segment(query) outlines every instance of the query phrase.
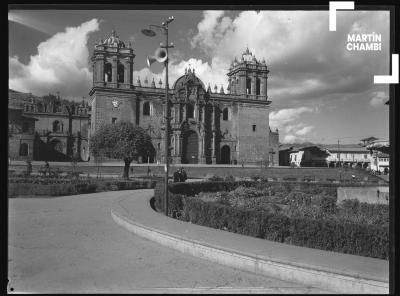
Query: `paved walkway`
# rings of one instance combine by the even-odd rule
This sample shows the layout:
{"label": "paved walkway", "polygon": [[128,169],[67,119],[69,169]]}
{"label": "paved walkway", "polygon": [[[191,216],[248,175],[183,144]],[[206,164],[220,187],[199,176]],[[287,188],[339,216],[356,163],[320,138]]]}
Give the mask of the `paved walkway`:
{"label": "paved walkway", "polygon": [[345,293],[388,293],[389,266],[388,261],[378,259],[294,246],[223,231],[181,221],[167,217],[151,209],[149,201],[153,194],[152,190],[143,190],[145,196],[128,195],[117,200],[112,207],[113,218],[117,223],[135,233],[186,253],[205,258],[217,262],[249,270],[266,275],[272,275],[281,279],[288,280],[328,290]]}
{"label": "paved walkway", "polygon": [[152,190],[137,190],[100,193],[52,198],[23,198],[9,199],[8,274],[9,283],[7,292],[52,293],[204,293],[316,293],[321,291],[300,285],[231,268],[185,254],[134,235],[115,223],[111,217],[110,210],[113,202],[125,198],[141,200],[146,199],[152,194]]}

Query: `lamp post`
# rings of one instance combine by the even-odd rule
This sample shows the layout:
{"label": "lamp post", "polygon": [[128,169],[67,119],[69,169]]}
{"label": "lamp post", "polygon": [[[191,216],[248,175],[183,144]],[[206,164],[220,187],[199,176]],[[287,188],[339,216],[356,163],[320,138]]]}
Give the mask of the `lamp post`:
{"label": "lamp post", "polygon": [[165,215],[169,216],[168,215],[168,185],[169,163],[169,125],[170,121],[169,114],[169,106],[168,91],[169,87],[168,80],[168,61],[169,63],[168,50],[169,48],[173,48],[173,43],[169,44],[168,37],[168,25],[174,20],[174,16],[170,16],[167,20],[163,22],[161,26],[151,24],[148,29],[142,29],[141,32],[148,37],[152,37],[156,36],[156,32],[150,28],[152,27],[160,29],[165,36],[165,45],[160,44],[160,47],[166,49],[167,58],[164,63],[165,70],[165,140],[164,138],[165,144],[165,180],[164,193],[165,211]]}

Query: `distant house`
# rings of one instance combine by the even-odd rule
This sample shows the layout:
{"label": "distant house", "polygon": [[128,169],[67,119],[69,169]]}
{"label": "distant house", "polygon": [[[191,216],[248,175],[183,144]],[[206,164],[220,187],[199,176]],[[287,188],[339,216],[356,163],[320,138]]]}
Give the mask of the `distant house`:
{"label": "distant house", "polygon": [[349,147],[338,147],[332,146],[334,147],[326,147],[329,152],[329,157],[328,155],[327,160],[329,167],[340,167],[344,166],[349,167],[356,167],[365,168],[369,167],[372,159],[371,155],[369,150],[364,147],[359,146]]}
{"label": "distant house", "polygon": [[376,140],[374,141],[365,147],[370,151],[371,159],[371,170],[374,171],[382,173],[388,173],[389,171],[390,151],[390,146],[389,141],[385,140]]}
{"label": "distant house", "polygon": [[290,153],[293,149],[293,147],[291,146],[281,146],[279,149],[279,166],[289,166],[290,164]]}
{"label": "distant house", "polygon": [[290,164],[294,165],[298,167],[324,167],[328,166],[327,161],[327,157],[329,156],[329,152],[325,148],[317,146],[310,146],[294,149],[289,152]]}
{"label": "distant house", "polygon": [[372,137],[365,138],[360,140],[362,142],[362,146],[364,146],[364,147],[373,142],[379,139],[377,138],[372,136]]}

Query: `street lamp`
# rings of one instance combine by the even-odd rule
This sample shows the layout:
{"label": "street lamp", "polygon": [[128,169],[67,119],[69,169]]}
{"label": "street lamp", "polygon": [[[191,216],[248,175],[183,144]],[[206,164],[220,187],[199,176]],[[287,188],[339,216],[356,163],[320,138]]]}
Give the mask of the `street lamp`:
{"label": "street lamp", "polygon": [[168,25],[174,20],[174,16],[170,16],[167,20],[163,22],[161,26],[157,25],[150,24],[148,29],[142,29],[141,32],[148,37],[152,37],[156,36],[156,32],[150,28],[152,27],[160,29],[165,36],[165,45],[160,44],[160,48],[165,48],[167,57],[164,62],[165,70],[165,140],[164,138],[165,144],[165,185],[164,189],[165,215],[169,216],[168,215],[168,184],[169,162],[169,125],[170,121],[169,114],[169,108],[168,91],[169,87],[168,80],[168,60],[169,62],[168,53],[168,49],[173,48],[173,44],[168,44]]}

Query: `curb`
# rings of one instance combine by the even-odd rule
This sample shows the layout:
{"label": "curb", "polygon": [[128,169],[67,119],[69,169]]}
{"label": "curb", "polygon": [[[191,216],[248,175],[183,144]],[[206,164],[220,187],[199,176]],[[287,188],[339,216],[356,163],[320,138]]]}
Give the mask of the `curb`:
{"label": "curb", "polygon": [[[137,235],[182,252],[197,257],[242,270],[276,278],[283,280],[338,293],[385,294],[389,293],[389,283],[373,279],[363,278],[358,274],[351,275],[313,267],[281,261],[277,257],[277,261],[251,254],[245,254],[218,246],[214,246],[206,243],[193,240],[155,229],[143,225],[124,214],[124,208],[118,203],[127,198],[127,196],[119,199],[112,205],[111,216],[116,223]],[[150,200],[148,202],[150,208]]]}

